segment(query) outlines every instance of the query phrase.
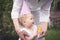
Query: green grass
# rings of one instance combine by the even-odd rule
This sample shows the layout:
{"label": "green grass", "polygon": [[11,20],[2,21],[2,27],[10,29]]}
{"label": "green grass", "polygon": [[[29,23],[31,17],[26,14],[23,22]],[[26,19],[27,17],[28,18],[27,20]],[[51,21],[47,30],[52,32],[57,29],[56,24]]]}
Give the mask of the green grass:
{"label": "green grass", "polygon": [[[46,35],[46,40],[60,40],[60,29],[49,29]],[[5,35],[0,35],[0,40],[18,40],[18,38],[17,34],[13,35],[14,34],[6,34],[2,33]]]}
{"label": "green grass", "polygon": [[48,31],[46,35],[46,40],[60,40],[60,29],[52,29],[48,30]]}

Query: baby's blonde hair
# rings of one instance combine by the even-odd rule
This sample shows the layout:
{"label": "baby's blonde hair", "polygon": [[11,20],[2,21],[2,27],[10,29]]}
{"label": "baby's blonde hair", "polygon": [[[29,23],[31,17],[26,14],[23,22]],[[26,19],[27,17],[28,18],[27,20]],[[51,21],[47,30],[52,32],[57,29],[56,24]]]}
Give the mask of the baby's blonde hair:
{"label": "baby's blonde hair", "polygon": [[26,19],[27,18],[27,14],[25,14],[19,17],[19,22],[22,26],[23,24],[23,23]]}

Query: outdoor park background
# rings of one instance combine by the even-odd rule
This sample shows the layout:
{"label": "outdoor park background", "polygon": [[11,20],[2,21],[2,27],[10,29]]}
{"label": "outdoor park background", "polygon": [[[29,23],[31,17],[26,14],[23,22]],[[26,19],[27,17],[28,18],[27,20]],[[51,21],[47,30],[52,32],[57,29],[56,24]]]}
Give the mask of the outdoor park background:
{"label": "outdoor park background", "polygon": [[[15,31],[11,18],[11,12],[13,3],[12,0],[0,0],[0,40],[17,40],[18,38],[18,36]],[[59,13],[60,9],[60,0],[54,0],[54,3],[53,1],[51,9],[50,20],[52,21],[49,22],[48,31],[46,34],[46,40],[60,40],[60,11]]]}

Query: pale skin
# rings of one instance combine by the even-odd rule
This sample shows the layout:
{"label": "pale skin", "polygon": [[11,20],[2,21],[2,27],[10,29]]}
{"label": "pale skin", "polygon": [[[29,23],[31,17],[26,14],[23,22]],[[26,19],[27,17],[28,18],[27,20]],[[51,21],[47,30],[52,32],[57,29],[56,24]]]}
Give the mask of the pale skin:
{"label": "pale skin", "polygon": [[[16,31],[19,36],[20,37],[24,40],[26,40],[24,36],[26,34],[28,34],[24,31],[20,31],[20,25],[18,19],[19,18],[13,18],[12,21],[13,19],[13,23]],[[41,22],[40,24],[42,28],[42,34],[41,32],[42,36],[45,36],[46,32],[47,32],[48,22]],[[15,8],[17,9],[15,10],[19,10],[20,6]],[[16,3],[17,4],[13,3],[18,6],[17,3],[18,5],[17,1]],[[15,12],[15,11],[14,10],[14,12]],[[18,13],[18,12],[17,11],[17,13]]]}
{"label": "pale skin", "polygon": [[[21,23],[23,24],[21,25],[25,27],[23,28],[29,29],[27,30],[33,31],[32,26],[33,28],[34,22],[34,18],[32,14],[30,13],[31,14],[26,14],[19,18]],[[30,37],[25,36],[25,39],[28,40],[33,40],[35,36],[36,38],[37,34],[32,35],[34,36],[28,36]],[[22,21],[21,22],[21,20],[22,20]]]}
{"label": "pale skin", "polygon": [[48,22],[41,22],[40,24],[42,28],[42,36],[45,36],[46,32],[47,32]]}
{"label": "pale skin", "polygon": [[[20,33],[21,33],[20,28],[18,18],[14,19],[13,18],[13,23],[16,31],[18,35],[22,37],[23,40],[27,40],[26,39],[24,36],[25,31],[24,33],[23,31],[21,36]],[[48,22],[41,22],[40,24],[42,28],[43,33],[42,36],[46,36],[45,35],[47,31]]]}
{"label": "pale skin", "polygon": [[[32,37],[28,37],[26,36],[24,39],[24,35],[27,35],[28,34],[24,31],[20,31],[20,26],[19,28],[20,25],[18,19],[14,19],[13,21],[15,28],[16,31],[20,38],[21,36],[22,40],[32,40],[34,36]],[[25,24],[23,21],[24,26],[27,26],[31,24],[33,21],[34,23],[33,16],[32,14],[29,14],[28,18],[25,22]],[[25,27],[27,28],[29,27]],[[31,19],[32,19],[32,20],[31,21]],[[30,21],[30,22],[29,23],[29,21]],[[18,26],[18,24],[19,24],[19,25]],[[30,30],[30,27],[29,28]],[[19,30],[19,31],[18,32],[18,30]]]}
{"label": "pale skin", "polygon": [[13,23],[16,31],[20,38],[21,36],[22,40],[26,40],[25,39],[24,35],[27,34],[25,31],[20,31],[20,27],[19,23],[18,18],[14,19],[13,18]]}

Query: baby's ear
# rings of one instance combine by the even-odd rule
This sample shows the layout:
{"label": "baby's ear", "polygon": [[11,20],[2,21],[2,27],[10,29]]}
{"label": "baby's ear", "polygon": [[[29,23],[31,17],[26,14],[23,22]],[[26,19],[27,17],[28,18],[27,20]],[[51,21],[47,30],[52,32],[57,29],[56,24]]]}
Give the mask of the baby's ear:
{"label": "baby's ear", "polygon": [[25,24],[25,21],[24,22]]}
{"label": "baby's ear", "polygon": [[24,23],[26,23],[25,20]]}

